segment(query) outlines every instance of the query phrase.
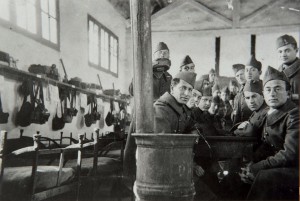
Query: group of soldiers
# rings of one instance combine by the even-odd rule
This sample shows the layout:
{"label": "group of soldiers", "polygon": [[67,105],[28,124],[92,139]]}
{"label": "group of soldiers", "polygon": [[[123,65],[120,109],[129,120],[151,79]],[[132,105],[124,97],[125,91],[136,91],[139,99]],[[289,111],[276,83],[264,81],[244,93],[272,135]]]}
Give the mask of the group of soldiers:
{"label": "group of soldiers", "polygon": [[[204,136],[213,135],[224,135],[251,136],[257,138],[257,143],[251,154],[251,158],[245,162],[239,175],[240,182],[248,185],[247,193],[244,198],[257,200],[290,199],[298,199],[298,186],[299,175],[298,171],[299,149],[299,113],[298,108],[299,94],[298,89],[300,61],[297,56],[298,48],[296,40],[291,35],[282,35],[276,41],[278,57],[282,63],[278,69],[268,66],[262,81],[260,77],[262,70],[262,64],[252,55],[246,64],[233,64],[232,69],[236,81],[231,80],[229,84],[221,89],[216,73],[213,69],[196,81],[195,65],[190,57],[186,56],[183,60],[178,73],[173,77],[167,72],[170,67],[169,50],[166,44],[162,42],[159,43],[154,53],[153,69],[154,111],[154,133],[196,133],[200,136],[194,147],[194,156],[195,188],[209,191],[210,198],[219,198],[218,191],[214,188],[217,184],[214,180],[216,175],[210,174],[211,162],[208,157],[209,153],[204,149],[206,141]],[[133,158],[135,147],[129,132],[125,153],[124,165],[135,170],[134,166],[128,164],[130,154]],[[196,188],[199,180],[201,186],[203,183],[205,187]],[[196,196],[205,193],[196,191]],[[207,153],[207,157],[202,157]],[[132,93],[132,84],[130,89]]]}

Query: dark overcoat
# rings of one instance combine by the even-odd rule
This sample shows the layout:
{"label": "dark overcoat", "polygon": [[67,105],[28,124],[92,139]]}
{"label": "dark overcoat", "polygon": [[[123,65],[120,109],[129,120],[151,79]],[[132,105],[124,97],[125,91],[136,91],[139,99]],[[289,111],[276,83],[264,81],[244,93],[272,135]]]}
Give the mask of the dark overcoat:
{"label": "dark overcoat", "polygon": [[272,199],[290,199],[292,197],[298,196],[299,166],[299,111],[296,105],[292,101],[288,100],[282,107],[270,114],[266,115],[263,126],[262,143],[256,151],[254,155],[253,163],[250,167],[251,172],[253,172],[256,177],[247,198],[256,200],[261,199],[267,200]]}
{"label": "dark overcoat", "polygon": [[[296,61],[291,64],[291,65],[284,68],[284,67],[285,66],[281,65],[278,70],[281,71],[283,71],[289,80],[291,85],[291,93],[294,94],[298,94],[299,96],[300,72],[300,59],[298,58],[297,57]],[[298,104],[298,100],[294,102],[297,104]]]}

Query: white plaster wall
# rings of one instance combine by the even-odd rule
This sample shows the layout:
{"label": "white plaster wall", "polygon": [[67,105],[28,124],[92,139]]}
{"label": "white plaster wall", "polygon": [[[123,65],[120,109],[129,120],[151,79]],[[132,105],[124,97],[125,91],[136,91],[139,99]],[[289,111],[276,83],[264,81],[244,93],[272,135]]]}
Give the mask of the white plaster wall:
{"label": "white plaster wall", "polygon": [[[69,78],[77,76],[86,82],[93,83],[98,83],[97,74],[100,75],[104,89],[111,89],[113,81],[116,89],[120,89],[122,93],[127,93],[129,84],[131,80],[127,77],[132,77],[131,70],[128,71],[127,57],[126,30],[125,21],[122,17],[112,6],[107,0],[65,0],[59,1],[60,7],[60,51],[55,50],[12,30],[6,28],[0,25],[0,50],[7,52],[12,56],[19,59],[18,65],[18,69],[27,71],[29,64],[43,64],[47,65],[56,64],[61,75],[64,75],[59,59],[63,58],[64,64],[68,73]],[[115,77],[109,74],[96,69],[88,65],[88,46],[87,17],[88,13],[102,24],[112,31],[119,39],[119,76]],[[0,129],[8,131],[10,137],[17,135],[21,129],[14,124],[15,115],[21,105],[22,100],[16,90],[20,82],[0,76],[1,95],[4,111],[10,113],[8,124],[0,124]],[[52,131],[51,127],[53,115],[55,114],[56,104],[46,102],[47,109],[50,111],[51,115],[48,122],[42,125],[32,124],[24,129],[24,134],[30,136],[38,130],[43,135],[51,137],[58,135],[60,131],[56,132]],[[73,131],[73,136],[78,134],[86,132],[89,136],[93,131],[95,127],[99,127],[99,121],[88,128],[84,126],[82,127],[80,123],[84,114],[78,113],[77,117],[73,118],[72,123],[66,124],[63,131],[68,134]],[[109,104],[105,102],[105,112],[104,119],[109,109]],[[100,130],[103,132],[112,130],[112,127],[105,127]]]}

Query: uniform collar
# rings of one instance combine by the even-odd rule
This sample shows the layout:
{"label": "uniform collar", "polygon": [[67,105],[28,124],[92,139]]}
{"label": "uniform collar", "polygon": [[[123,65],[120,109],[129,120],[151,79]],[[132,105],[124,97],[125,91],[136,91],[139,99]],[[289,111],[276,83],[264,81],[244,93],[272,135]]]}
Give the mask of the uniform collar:
{"label": "uniform collar", "polygon": [[179,114],[185,113],[189,110],[185,104],[181,104],[177,102],[177,100],[168,92],[166,92],[156,101],[161,102],[162,102],[168,105],[174,109],[172,110],[174,110]]}
{"label": "uniform collar", "polygon": [[283,71],[288,78],[292,77],[293,75],[299,71],[300,67],[300,60],[298,57],[294,62],[283,70],[283,65],[285,64],[282,64],[279,68],[280,71]]}
{"label": "uniform collar", "polygon": [[286,100],[288,101],[281,107],[272,113],[273,114],[267,115],[267,124],[268,126],[271,125],[275,124],[277,122],[282,118],[291,110],[297,106],[290,100]]}

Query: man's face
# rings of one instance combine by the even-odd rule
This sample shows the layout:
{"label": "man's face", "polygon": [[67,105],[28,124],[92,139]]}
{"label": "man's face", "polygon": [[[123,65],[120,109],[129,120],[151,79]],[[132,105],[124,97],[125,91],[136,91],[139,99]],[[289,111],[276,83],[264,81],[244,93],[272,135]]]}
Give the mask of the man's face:
{"label": "man's face", "polygon": [[286,89],[286,85],[285,81],[281,80],[270,80],[272,81],[268,81],[264,86],[264,90],[263,92],[265,99],[267,105],[272,108],[277,108],[283,105],[287,101],[289,93]]}
{"label": "man's face", "polygon": [[154,60],[160,59],[164,58],[169,59],[169,50],[159,50],[155,52],[154,55]]}
{"label": "man's face", "polygon": [[235,75],[235,77],[239,84],[241,84],[241,85],[246,83],[245,74],[245,70],[243,69],[239,70]]}
{"label": "man's face", "polygon": [[203,88],[210,87],[210,82],[207,80],[203,80]]}
{"label": "man's face", "polygon": [[202,96],[198,105],[199,108],[203,111],[208,111],[211,106],[212,100],[212,96]]}
{"label": "man's face", "polygon": [[181,67],[181,71],[194,72],[195,72],[195,67],[194,63],[189,63],[191,64],[188,64],[184,66]]}
{"label": "man's face", "polygon": [[195,106],[199,106],[198,105],[202,96],[202,93],[197,90],[193,89],[192,92],[192,98],[193,98],[195,102]]}
{"label": "man's face", "polygon": [[178,103],[182,104],[186,104],[191,97],[192,96],[192,92],[193,88],[192,85],[191,85],[185,81],[181,79],[180,78],[180,82],[177,85],[173,86],[171,86],[171,93]]}
{"label": "man's face", "polygon": [[245,69],[245,77],[247,81],[252,81],[250,80],[257,81],[258,81],[261,74],[261,70],[260,72],[257,68],[250,66],[246,66]]}
{"label": "man's face", "polygon": [[214,73],[210,73],[209,76],[209,82],[214,82],[215,80],[216,74]]}
{"label": "man's face", "polygon": [[284,64],[287,64],[292,62],[296,59],[297,55],[298,49],[295,49],[292,44],[288,44],[288,45],[283,46],[277,49],[278,56],[280,61]]}
{"label": "man's face", "polygon": [[219,98],[221,94],[220,90],[215,90],[212,95],[213,95],[213,97],[219,96]]}
{"label": "man's face", "polygon": [[246,103],[248,107],[251,111],[256,111],[261,107],[264,102],[264,98],[261,94],[254,92],[244,91],[244,95]]}
{"label": "man's face", "polygon": [[234,85],[230,84],[229,87],[229,91],[233,93],[234,94],[236,94],[238,90],[238,87]]}
{"label": "man's face", "polygon": [[224,101],[224,102],[229,100],[229,94],[225,92],[221,92],[220,98]]}

